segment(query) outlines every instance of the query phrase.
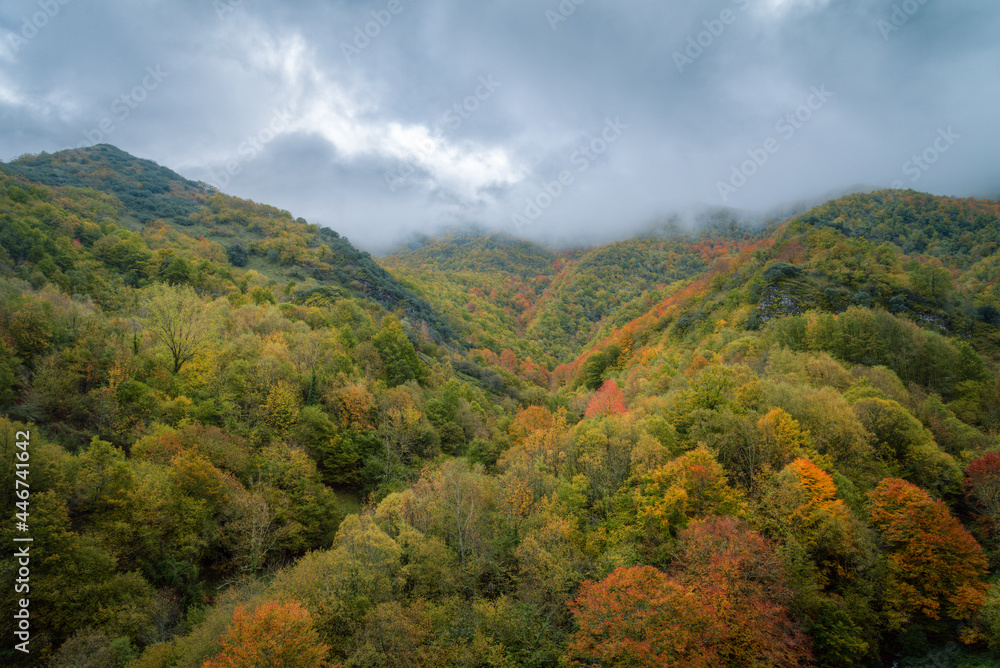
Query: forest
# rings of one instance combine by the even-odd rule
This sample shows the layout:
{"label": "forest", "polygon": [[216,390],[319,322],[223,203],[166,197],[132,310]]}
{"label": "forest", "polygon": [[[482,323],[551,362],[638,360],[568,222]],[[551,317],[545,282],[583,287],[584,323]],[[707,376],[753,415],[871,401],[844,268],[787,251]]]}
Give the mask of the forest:
{"label": "forest", "polygon": [[0,646],[3,665],[67,667],[685,666],[995,666],[1000,652],[1000,203],[891,190],[847,195],[786,219],[750,221],[723,211],[696,229],[665,223],[633,238],[592,248],[552,248],[480,230],[419,239],[377,259],[335,233],[271,206],[232,197],[106,145],[0,163],[0,470],[8,511],[2,526],[4,583],[17,580],[16,537],[31,536],[30,593],[4,586],[2,634],[14,639],[20,598],[30,598],[30,654]]}

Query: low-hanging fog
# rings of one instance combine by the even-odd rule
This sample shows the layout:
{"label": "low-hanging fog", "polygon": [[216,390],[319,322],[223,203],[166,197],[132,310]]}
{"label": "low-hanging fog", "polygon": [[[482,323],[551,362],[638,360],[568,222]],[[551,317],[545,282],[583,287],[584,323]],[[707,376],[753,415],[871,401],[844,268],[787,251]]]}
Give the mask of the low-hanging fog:
{"label": "low-hanging fog", "polygon": [[720,0],[715,2],[571,0],[405,0],[264,2],[260,0],[9,0],[0,9],[0,158],[107,142],[235,195],[280,206],[315,223],[332,227],[363,247],[378,251],[416,232],[472,223],[532,238],[565,242],[621,238],[654,218],[702,206],[761,210],[854,187],[901,187],[948,195],[996,196],[1000,189],[1000,125],[995,120],[1000,90],[1000,4],[978,0]]}

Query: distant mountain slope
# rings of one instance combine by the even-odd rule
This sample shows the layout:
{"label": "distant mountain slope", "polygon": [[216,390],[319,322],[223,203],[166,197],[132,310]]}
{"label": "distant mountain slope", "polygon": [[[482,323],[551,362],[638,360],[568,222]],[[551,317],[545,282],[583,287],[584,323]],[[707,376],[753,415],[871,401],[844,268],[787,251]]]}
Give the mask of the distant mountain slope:
{"label": "distant mountain slope", "polygon": [[[903,190],[850,195],[821,205],[776,227],[770,236],[728,258],[720,256],[709,269],[608,336],[596,338],[589,353],[574,361],[578,381],[600,382],[610,363],[627,364],[620,352],[667,345],[667,341],[690,343],[726,333],[730,340],[746,330],[774,329],[779,339],[793,347],[817,346],[850,362],[891,365],[902,377],[920,355],[936,355],[929,350],[920,353],[914,343],[897,343],[898,350],[883,349],[885,342],[878,339],[892,335],[894,318],[911,321],[920,329],[956,340],[958,348],[968,344],[986,358],[996,361],[1000,332],[1000,245],[995,240],[1000,229],[1000,208],[997,201],[948,199]],[[875,318],[885,329],[865,345],[857,344],[863,337],[859,332],[839,332],[839,327],[858,326],[856,319]],[[951,370],[941,367],[936,378],[913,375],[920,383],[950,382]],[[848,312],[852,317],[823,319]],[[906,360],[892,357],[902,349]],[[887,313],[888,320],[878,320],[878,313]],[[592,358],[589,372],[583,371]]]}
{"label": "distant mountain slope", "polygon": [[829,201],[800,216],[802,223],[832,228],[849,238],[861,237],[876,243],[890,242],[906,254],[922,254],[953,262],[960,266],[968,266],[997,251],[1000,246],[1000,204],[995,200],[958,199],[908,191],[883,190],[867,194],[856,194]]}
{"label": "distant mountain slope", "polygon": [[62,186],[87,187],[116,196],[136,219],[143,223],[157,219],[182,221],[207,201],[209,191],[204,185],[184,178],[176,173],[149,160],[137,158],[111,145],[101,144],[94,147],[21,157],[4,166],[11,173],[22,176],[32,182],[52,187]]}
{"label": "distant mountain slope", "polygon": [[554,252],[535,244],[502,235],[460,234],[423,240],[378,261],[410,284],[441,311],[451,313],[470,345],[499,353],[505,348],[551,366],[575,357],[596,338],[642,314],[663,297],[669,285],[701,274],[717,256],[733,254],[759,235],[727,212],[713,212],[701,232],[690,232],[667,223],[641,236],[595,248]]}
{"label": "distant mountain slope", "polygon": [[532,311],[526,330],[528,336],[537,339],[556,356],[564,358],[587,344],[607,318],[618,322],[617,314],[636,300],[669,284],[705,270],[705,260],[695,245],[676,238],[644,237],[613,243],[590,251],[560,273]]}
{"label": "distant mountain slope", "polygon": [[434,305],[438,311],[447,315],[466,343],[474,347],[496,350],[511,348],[523,357],[531,357],[539,361],[551,361],[538,343],[524,338],[525,318],[562,266],[571,260],[572,253],[556,253],[539,245],[500,234],[459,233],[433,239],[424,238],[393,254],[379,259],[379,263]]}
{"label": "distant mountain slope", "polygon": [[420,237],[395,254],[385,258],[383,264],[394,264],[452,272],[503,272],[528,281],[538,275],[548,275],[553,273],[553,263],[560,254],[529,241],[519,239],[503,234],[491,234],[484,232],[465,232],[446,235],[438,238]]}
{"label": "distant mountain slope", "polygon": [[429,305],[335,231],[312,225],[284,210],[225,195],[152,162],[136,158],[110,145],[22,157],[0,168],[0,236],[10,270],[27,279],[36,271],[71,291],[100,297],[117,285],[138,285],[151,280],[190,283],[200,290],[221,294],[253,288],[256,281],[300,301],[335,288],[341,294],[369,299],[389,309],[400,309],[413,320],[427,322],[436,339],[452,339],[453,333]]}
{"label": "distant mountain slope", "polygon": [[[513,239],[497,237],[433,239],[379,260],[459,324],[464,339],[494,365],[547,387],[532,363],[543,362],[559,381],[598,383],[609,367],[627,368],[630,352],[666,341],[699,341],[723,331],[737,332],[775,327],[804,327],[807,313],[840,314],[852,309],[882,310],[927,330],[965,341],[986,358],[995,358],[1000,336],[1000,208],[996,201],[938,197],[907,191],[879,191],[846,195],[759,229],[737,224],[732,212],[716,212],[695,235],[668,225],[638,237],[590,249],[553,253]],[[499,356],[507,348],[515,354],[502,360]],[[589,375],[584,368],[594,358]]]}

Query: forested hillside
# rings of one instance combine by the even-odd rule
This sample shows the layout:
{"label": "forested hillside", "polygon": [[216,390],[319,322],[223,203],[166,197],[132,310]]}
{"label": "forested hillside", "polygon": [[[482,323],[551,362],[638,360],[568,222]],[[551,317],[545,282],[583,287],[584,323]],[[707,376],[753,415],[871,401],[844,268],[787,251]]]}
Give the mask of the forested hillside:
{"label": "forested hillside", "polygon": [[70,294],[87,294],[96,299],[113,299],[120,286],[135,287],[151,282],[188,284],[200,291],[217,295],[231,294],[235,289],[257,301],[295,292],[300,300],[317,288],[340,288],[339,294],[367,298],[389,308],[400,307],[416,319],[430,324],[436,338],[452,336],[425,302],[408,291],[373,261],[369,254],[358,250],[334,231],[314,225],[274,207],[224,195],[206,184],[192,182],[147,160],[140,160],[106,144],[87,148],[23,157],[0,168],[0,175],[9,200],[0,242],[19,277],[36,285],[48,280]]}
{"label": "forested hillside", "polygon": [[[31,535],[31,654],[26,665],[166,667],[199,666],[993,666],[1000,660],[1000,428],[999,203],[889,191],[840,198],[788,220],[750,229],[725,216],[699,231],[665,228],[602,247],[557,251],[501,235],[460,233],[416,243],[376,263],[345,240],[273,207],[232,198],[107,146],[0,164],[0,442],[7,462],[17,462],[19,432],[29,432],[30,473],[3,466],[6,489],[27,478],[31,499],[7,514],[23,513],[27,533],[5,521],[2,540]],[[25,660],[7,644],[0,651],[6,664]],[[17,561],[5,557],[0,568],[13,582]],[[3,605],[12,612],[20,595],[8,588]]]}
{"label": "forested hillside", "polygon": [[459,323],[469,345],[499,353],[507,347],[520,356],[531,356],[550,368],[577,355],[584,348],[643,313],[673,290],[680,281],[700,275],[716,257],[735,255],[740,249],[760,238],[762,225],[739,224],[729,212],[721,211],[700,217],[698,230],[684,229],[673,220],[652,227],[642,236],[591,249],[568,249],[554,252],[538,245],[499,234],[463,233],[419,241],[378,260]]}

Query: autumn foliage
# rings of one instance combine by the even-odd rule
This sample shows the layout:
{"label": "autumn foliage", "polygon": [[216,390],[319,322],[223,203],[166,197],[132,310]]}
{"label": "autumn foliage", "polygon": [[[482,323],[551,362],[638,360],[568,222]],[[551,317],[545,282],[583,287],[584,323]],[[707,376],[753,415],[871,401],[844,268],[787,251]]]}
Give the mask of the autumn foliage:
{"label": "autumn foliage", "polygon": [[739,521],[731,518],[717,518],[697,523],[682,533],[678,558],[668,574],[649,566],[619,568],[599,583],[585,582],[578,596],[568,604],[579,627],[568,645],[566,656],[571,666],[734,666],[809,666],[811,655],[807,639],[793,621],[788,606],[794,596],[785,579],[784,568],[771,543]]}
{"label": "autumn foliage", "polygon": [[[438,666],[786,666],[937,665],[946,652],[956,665],[992,665],[985,652],[1000,647],[1000,585],[965,522],[996,565],[1000,562],[1000,282],[1000,202],[941,198],[894,190],[848,196],[789,219],[753,229],[721,209],[687,230],[665,221],[640,237],[595,247],[555,250],[502,234],[467,232],[418,241],[376,261],[334,232],[267,205],[231,198],[104,145],[0,163],[0,446],[11,465],[0,467],[2,487],[31,497],[8,496],[7,514],[26,524],[42,550],[33,561],[31,663],[52,666]],[[17,608],[17,591],[1,595],[4,609]],[[0,631],[10,638],[16,618],[3,616]],[[30,453],[14,449],[30,430]]]}
{"label": "autumn foliage", "polygon": [[753,530],[744,522],[731,517],[717,517],[694,523],[681,533],[678,554],[671,571],[680,582],[690,587],[702,598],[711,601],[723,633],[717,645],[719,660],[717,666],[803,666],[812,664],[809,640],[794,620],[790,609],[795,593],[790,586],[782,558],[777,554],[773,543]]}
{"label": "autumn foliage", "polygon": [[588,418],[613,414],[622,414],[626,412],[625,395],[614,380],[607,380],[597,391],[589,403],[584,416]]}
{"label": "autumn foliage", "polygon": [[580,628],[566,648],[570,666],[604,665],[609,666],[661,667],[680,666],[699,668],[718,665],[714,642],[721,635],[714,612],[708,602],[651,566],[618,568],[601,582],[586,582],[581,585],[579,596],[568,604]]}
{"label": "autumn foliage", "polygon": [[964,486],[968,495],[980,509],[982,513],[981,521],[989,533],[995,536],[1000,528],[1000,452],[989,452],[969,463],[965,472]]}
{"label": "autumn foliage", "polygon": [[222,652],[202,664],[202,668],[266,668],[323,668],[329,650],[321,641],[308,612],[300,603],[293,601],[283,604],[268,600],[250,613],[242,605],[236,608],[231,626],[221,638]]}
{"label": "autumn foliage", "polygon": [[899,614],[901,623],[913,615],[921,614],[936,620],[943,616],[955,619],[969,618],[982,606],[987,586],[984,580],[988,564],[982,549],[972,536],[950,512],[943,502],[933,500],[927,492],[905,481],[895,478],[886,478],[870,493],[872,522],[881,533],[888,552],[891,588],[887,595],[890,606]]}
{"label": "autumn foliage", "polygon": [[633,494],[637,515],[645,531],[645,538],[650,544],[661,543],[688,525],[689,520],[702,518],[714,514],[738,514],[741,508],[741,495],[727,484],[726,474],[714,456],[706,448],[698,448],[650,472]]}

